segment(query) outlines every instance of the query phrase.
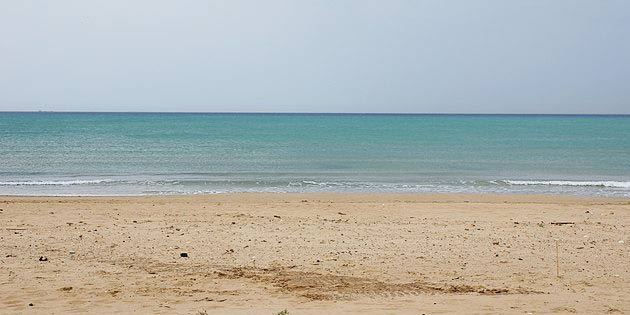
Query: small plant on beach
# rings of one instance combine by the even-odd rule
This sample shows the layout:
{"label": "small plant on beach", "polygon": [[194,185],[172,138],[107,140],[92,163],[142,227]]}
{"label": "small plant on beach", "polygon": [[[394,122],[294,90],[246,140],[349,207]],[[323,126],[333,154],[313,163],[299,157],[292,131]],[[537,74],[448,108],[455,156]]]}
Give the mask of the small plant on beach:
{"label": "small plant on beach", "polygon": [[288,310],[285,309],[275,314],[276,315],[287,315],[289,314]]}

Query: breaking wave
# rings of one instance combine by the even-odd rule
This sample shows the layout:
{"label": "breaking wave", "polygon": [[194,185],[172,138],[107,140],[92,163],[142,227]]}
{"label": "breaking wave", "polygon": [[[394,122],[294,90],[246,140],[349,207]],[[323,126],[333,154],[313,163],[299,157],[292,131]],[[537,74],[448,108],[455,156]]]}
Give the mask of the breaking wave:
{"label": "breaking wave", "polygon": [[502,182],[509,185],[544,186],[562,186],[585,187],[596,187],[619,188],[630,188],[630,182],[622,181],[563,181],[559,180],[545,181],[533,181],[511,180],[503,180]]}
{"label": "breaking wave", "polygon": [[111,180],[64,180],[58,181],[51,180],[47,181],[6,181],[0,182],[0,186],[60,186],[81,185],[98,184],[110,182],[114,182]]}

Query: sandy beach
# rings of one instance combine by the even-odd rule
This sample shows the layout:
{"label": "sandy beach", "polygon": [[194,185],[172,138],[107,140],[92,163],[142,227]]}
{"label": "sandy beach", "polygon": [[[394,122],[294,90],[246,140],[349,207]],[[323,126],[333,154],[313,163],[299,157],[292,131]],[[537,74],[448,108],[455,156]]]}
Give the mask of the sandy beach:
{"label": "sandy beach", "polygon": [[0,197],[0,314],[111,314],[116,313],[163,314],[275,314],[286,309],[289,314],[545,314],[553,313],[630,314],[630,199],[528,195],[385,194],[343,194],[339,193],[287,194],[243,193],[182,196],[105,197]]}

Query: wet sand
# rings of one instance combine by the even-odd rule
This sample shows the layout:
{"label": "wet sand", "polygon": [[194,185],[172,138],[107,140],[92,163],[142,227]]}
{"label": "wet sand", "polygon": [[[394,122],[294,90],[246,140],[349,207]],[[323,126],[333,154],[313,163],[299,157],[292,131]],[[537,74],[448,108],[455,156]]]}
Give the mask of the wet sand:
{"label": "wet sand", "polygon": [[251,193],[183,196],[107,197],[0,197],[0,314],[136,313],[143,314],[275,314],[285,309],[291,314],[543,314],[556,313],[607,314],[630,314],[630,199],[527,195],[389,194],[267,194]]}

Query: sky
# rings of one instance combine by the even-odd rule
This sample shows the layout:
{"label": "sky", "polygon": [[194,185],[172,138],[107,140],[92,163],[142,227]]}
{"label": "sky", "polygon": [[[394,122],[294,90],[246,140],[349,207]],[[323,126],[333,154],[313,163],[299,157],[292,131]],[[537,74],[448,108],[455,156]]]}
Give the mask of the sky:
{"label": "sky", "polygon": [[625,114],[630,114],[630,0],[483,1],[479,0],[298,1],[116,0],[0,1],[0,111],[37,110],[70,111],[295,112],[500,113]]}

